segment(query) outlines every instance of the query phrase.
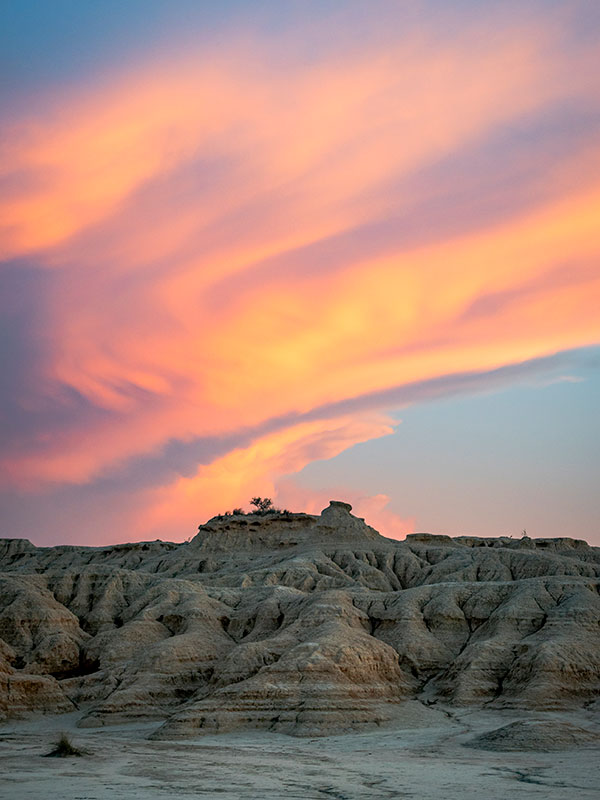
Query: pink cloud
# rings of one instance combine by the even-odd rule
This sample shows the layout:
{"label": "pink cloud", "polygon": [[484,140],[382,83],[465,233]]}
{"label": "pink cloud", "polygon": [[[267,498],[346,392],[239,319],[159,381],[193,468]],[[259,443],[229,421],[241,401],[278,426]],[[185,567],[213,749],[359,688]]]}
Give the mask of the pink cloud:
{"label": "pink cloud", "polygon": [[373,527],[386,537],[399,540],[415,530],[415,519],[411,517],[403,517],[387,508],[391,500],[386,494],[379,494],[370,496],[352,489],[338,487],[329,489],[315,490],[302,486],[290,478],[282,478],[275,484],[275,504],[279,507],[291,510],[303,510],[313,514],[318,514],[328,505],[330,500],[340,500],[350,503],[353,507],[352,514],[364,518],[367,524]]}
{"label": "pink cloud", "polygon": [[[399,386],[463,372],[489,370],[600,341],[600,276],[591,266],[600,258],[598,148],[591,146],[560,169],[549,169],[535,203],[486,224],[401,247],[394,241],[374,252],[362,232],[368,224],[398,219],[410,208],[409,178],[497,134],[566,103],[597,108],[599,92],[591,47],[565,56],[555,21],[503,26],[493,35],[474,24],[451,40],[413,31],[323,49],[310,64],[293,61],[280,71],[272,68],[268,41],[235,38],[220,52],[174,54],[168,64],[143,63],[98,83],[46,98],[36,117],[17,120],[0,155],[0,177],[25,176],[12,195],[0,203],[0,241],[5,257],[32,259],[51,276],[44,298],[44,359],[35,376],[36,396],[18,398],[25,411],[43,400],[68,420],[71,407],[94,409],[71,423],[36,431],[25,447],[19,439],[0,461],[4,483],[27,489],[93,482],[130,460],[157,453],[169,442],[221,437],[290,419],[255,440],[147,494],[147,510],[135,523],[136,529],[164,533],[197,518],[240,503],[247,493],[293,492],[281,479],[317,458],[329,458],[356,443],[390,432],[390,420],[357,414],[297,425],[296,418],[318,408]],[[357,510],[396,537],[413,526],[388,510],[385,496],[355,497]],[[334,270],[327,246],[345,235],[351,238]],[[569,264],[569,285],[556,285],[556,264]],[[581,86],[572,74],[589,76]]]}

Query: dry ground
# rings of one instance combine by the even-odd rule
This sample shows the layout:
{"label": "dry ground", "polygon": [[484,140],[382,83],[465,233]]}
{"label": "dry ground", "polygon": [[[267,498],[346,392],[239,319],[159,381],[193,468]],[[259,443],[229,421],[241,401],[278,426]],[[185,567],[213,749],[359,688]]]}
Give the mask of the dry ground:
{"label": "dry ground", "polygon": [[[463,746],[474,735],[529,716],[524,713],[452,712],[440,715],[433,726],[386,729],[368,733],[312,739],[300,739],[262,732],[201,737],[182,741],[150,741],[146,738],[157,725],[133,725],[92,729],[76,729],[77,714],[7,723],[0,726],[0,799],[5,800],[47,800],[52,796],[64,800],[145,800],[194,797],[229,799],[288,800],[406,798],[452,800],[497,800],[535,798],[542,800],[597,799],[600,776],[599,748],[585,747],[552,752],[489,752]],[[68,733],[76,744],[92,752],[85,758],[43,759],[62,730]],[[598,730],[598,725],[591,713],[567,714],[531,714],[528,718],[564,720]]]}

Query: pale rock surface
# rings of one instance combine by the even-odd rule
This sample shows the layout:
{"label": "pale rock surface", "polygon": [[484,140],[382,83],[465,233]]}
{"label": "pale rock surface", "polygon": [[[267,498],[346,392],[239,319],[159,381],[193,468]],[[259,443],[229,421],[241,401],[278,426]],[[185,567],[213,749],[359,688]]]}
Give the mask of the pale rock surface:
{"label": "pale rock surface", "polygon": [[499,751],[516,751],[520,752],[531,751],[550,752],[596,745],[600,744],[600,732],[564,721],[552,720],[534,720],[519,720],[472,738],[464,745],[477,749]]}
{"label": "pale rock surface", "polygon": [[155,739],[257,729],[301,735],[319,735],[367,729],[403,719],[417,707],[423,717],[439,706],[554,710],[590,706],[600,695],[600,551],[579,540],[458,537],[414,533],[401,542],[387,539],[352,514],[350,505],[334,501],[321,515],[267,513],[216,517],[204,525],[190,543],[147,542],[96,548],[66,546],[38,549],[26,540],[0,539],[0,717],[16,717],[28,712],[61,713],[79,708],[85,712],[78,724],[89,728],[123,721],[152,720],[162,724],[154,733]]}

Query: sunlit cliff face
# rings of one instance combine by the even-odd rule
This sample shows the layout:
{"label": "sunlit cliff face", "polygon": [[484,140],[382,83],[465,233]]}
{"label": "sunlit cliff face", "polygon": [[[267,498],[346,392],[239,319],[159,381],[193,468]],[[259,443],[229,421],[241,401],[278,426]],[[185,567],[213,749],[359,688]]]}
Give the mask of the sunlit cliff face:
{"label": "sunlit cliff face", "polygon": [[[67,90],[47,89],[35,107],[7,115],[0,154],[2,256],[23,309],[9,309],[25,348],[16,379],[7,385],[8,434],[1,464],[3,484],[27,497],[80,485],[89,499],[115,475],[122,488],[109,510],[91,498],[90,515],[110,514],[112,533],[93,528],[94,541],[166,534],[184,539],[195,522],[259,493],[311,502],[288,478],[316,459],[330,458],[356,443],[391,434],[395,425],[385,412],[404,405],[402,387],[427,387],[469,372],[485,377],[494,370],[600,341],[600,185],[598,124],[600,85],[596,51],[590,42],[574,49],[562,24],[549,18],[547,22],[492,25],[484,19],[450,38],[422,30],[373,31],[362,41],[317,39],[310,62],[280,42],[234,32],[223,46],[180,53],[177,48],[159,63],[141,63]],[[411,529],[411,521],[387,515],[381,518],[395,536]],[[366,501],[374,516],[385,511],[380,497]]]}

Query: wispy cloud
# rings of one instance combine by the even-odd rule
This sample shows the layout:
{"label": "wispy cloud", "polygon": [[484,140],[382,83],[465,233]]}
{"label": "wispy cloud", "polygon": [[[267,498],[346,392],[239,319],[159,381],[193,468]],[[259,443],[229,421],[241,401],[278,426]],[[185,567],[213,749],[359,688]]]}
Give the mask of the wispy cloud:
{"label": "wispy cloud", "polygon": [[450,38],[422,27],[383,36],[375,24],[361,43],[348,37],[334,48],[317,47],[311,60],[281,60],[282,43],[233,31],[225,47],[173,54],[157,64],[143,63],[60,94],[49,91],[35,114],[16,116],[5,126],[1,159],[0,241],[12,295],[30,298],[12,327],[19,341],[6,347],[18,378],[5,388],[8,438],[0,464],[4,483],[27,491],[88,484],[102,491],[118,476],[135,487],[135,512],[144,498],[143,530],[170,531],[220,504],[238,505],[249,491],[275,491],[279,477],[392,428],[378,412],[446,393],[471,391],[535,372],[537,359],[600,341],[598,209],[600,205],[600,73],[592,68],[598,51],[586,38],[573,48],[572,32],[549,13],[544,20],[500,19],[493,31],[485,15]]}

